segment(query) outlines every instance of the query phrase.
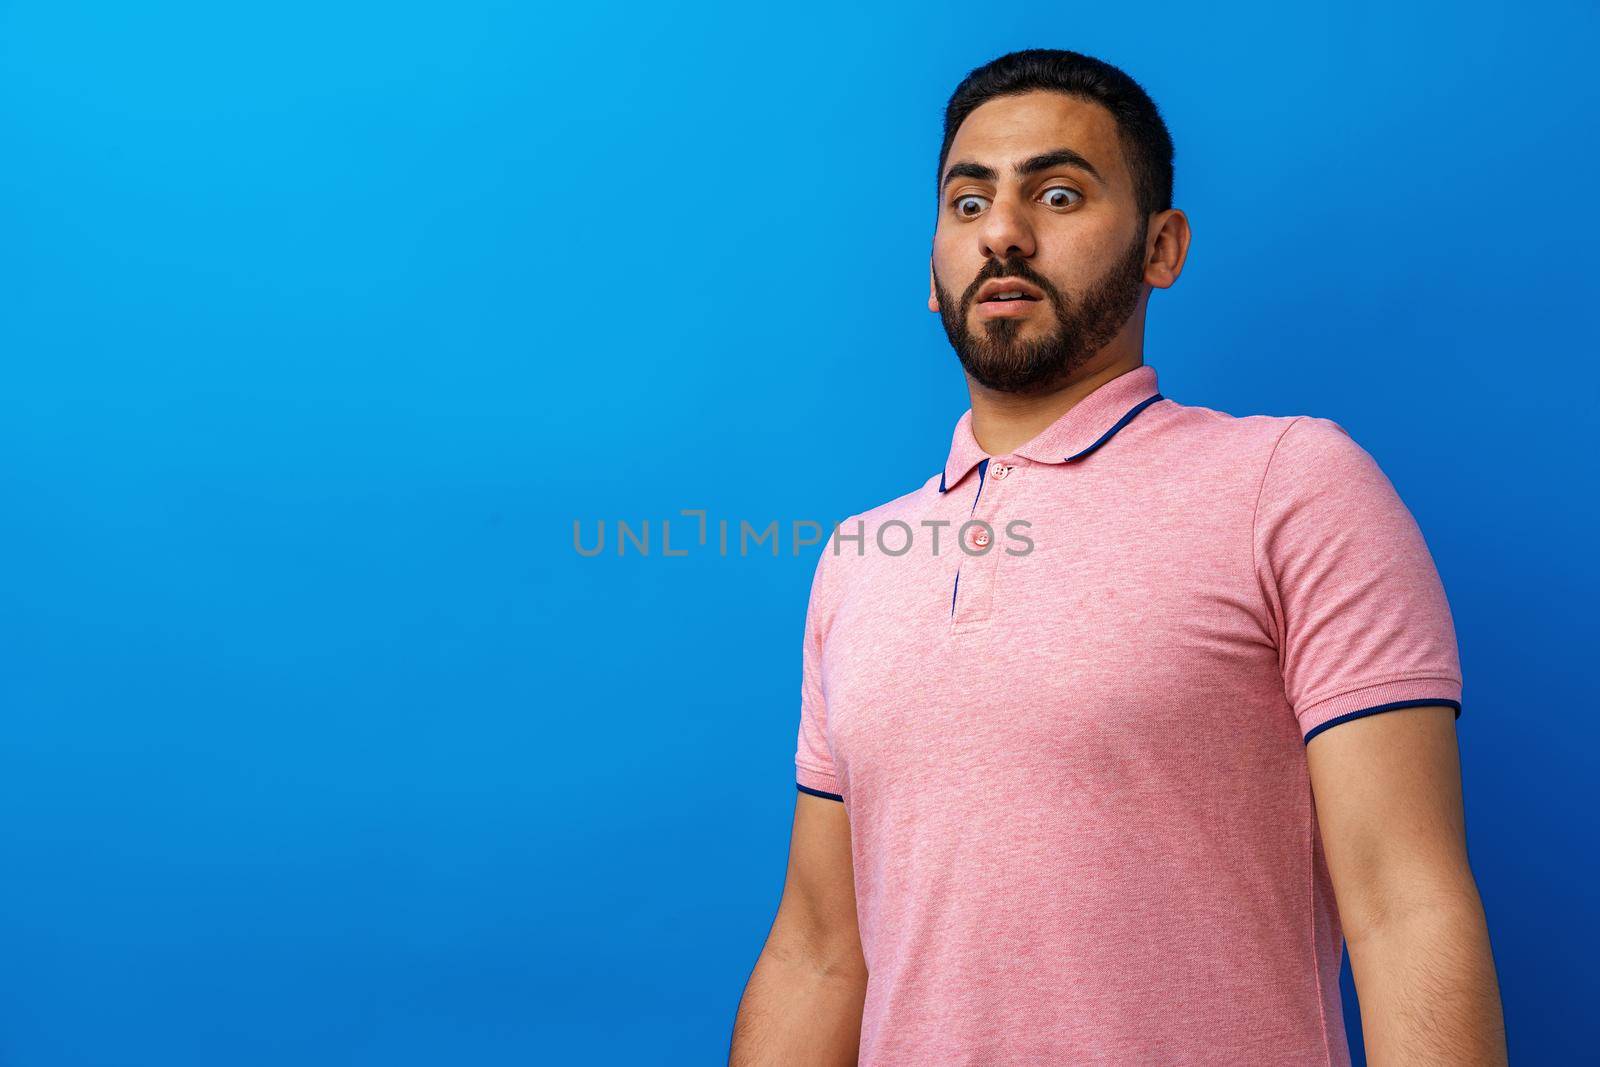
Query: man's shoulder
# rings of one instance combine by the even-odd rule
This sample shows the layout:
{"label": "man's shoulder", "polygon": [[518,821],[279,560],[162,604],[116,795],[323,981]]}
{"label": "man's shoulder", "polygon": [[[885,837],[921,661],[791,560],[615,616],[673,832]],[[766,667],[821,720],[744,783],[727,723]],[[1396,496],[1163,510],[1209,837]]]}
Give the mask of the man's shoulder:
{"label": "man's shoulder", "polygon": [[1318,506],[1332,499],[1363,500],[1365,506],[1380,511],[1392,507],[1393,486],[1378,459],[1341,422],[1330,416],[1310,414],[1271,415],[1265,414],[1236,415],[1198,406],[1179,406],[1175,415],[1172,455],[1203,461],[1206,470],[1231,473],[1233,488],[1253,501],[1252,512],[1258,518],[1277,509],[1287,512]]}
{"label": "man's shoulder", "polygon": [[897,520],[914,524],[921,519],[923,511],[930,500],[938,496],[939,473],[936,472],[915,488],[875,506],[849,516],[839,524],[841,528],[855,531],[857,522],[869,530],[879,527],[888,522]]}
{"label": "man's shoulder", "polygon": [[1305,414],[1274,415],[1261,413],[1239,414],[1198,404],[1187,404],[1166,398],[1170,403],[1154,405],[1151,410],[1161,422],[1161,436],[1180,449],[1207,446],[1249,451],[1272,448],[1292,424],[1305,419],[1336,426],[1329,420]]}
{"label": "man's shoulder", "polygon": [[[926,516],[929,503],[938,496],[939,474],[934,474],[919,486],[880,504],[849,515],[823,531],[823,539],[817,562],[819,575],[832,575],[825,582],[830,585],[845,582],[850,568],[846,560],[861,553],[849,547],[873,543],[888,524],[899,521],[914,531]],[[836,551],[834,543],[836,536],[842,547]]]}
{"label": "man's shoulder", "polygon": [[1297,435],[1316,436],[1327,430],[1343,435],[1344,431],[1330,420],[1302,414],[1237,413],[1196,403],[1186,403],[1167,396],[1147,408],[1121,433],[1128,434],[1123,444],[1131,478],[1155,478],[1203,491],[1229,495],[1258,486],[1282,438],[1292,427],[1309,422],[1316,425],[1295,431]]}

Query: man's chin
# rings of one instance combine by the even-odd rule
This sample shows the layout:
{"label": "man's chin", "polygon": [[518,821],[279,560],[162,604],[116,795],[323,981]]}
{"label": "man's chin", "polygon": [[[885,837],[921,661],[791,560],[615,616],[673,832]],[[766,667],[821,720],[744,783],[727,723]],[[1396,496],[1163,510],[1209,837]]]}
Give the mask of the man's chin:
{"label": "man's chin", "polygon": [[979,384],[993,391],[1019,394],[1040,391],[1059,380],[1072,367],[1074,354],[1055,337],[1032,339],[1026,342],[995,345],[970,336],[967,348],[955,347],[965,371]]}
{"label": "man's chin", "polygon": [[989,360],[962,360],[963,366],[974,381],[990,391],[1024,396],[1051,392],[1070,374],[1071,365],[1054,361],[1047,365],[1031,365],[999,364]]}

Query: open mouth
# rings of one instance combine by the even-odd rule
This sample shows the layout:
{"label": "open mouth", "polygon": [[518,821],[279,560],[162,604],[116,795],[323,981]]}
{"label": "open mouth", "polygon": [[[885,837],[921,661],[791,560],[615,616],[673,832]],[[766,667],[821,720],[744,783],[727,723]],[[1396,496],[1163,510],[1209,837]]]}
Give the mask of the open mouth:
{"label": "open mouth", "polygon": [[976,304],[979,318],[987,319],[1025,316],[1031,314],[1033,305],[1040,302],[1041,298],[1028,292],[1002,290]]}

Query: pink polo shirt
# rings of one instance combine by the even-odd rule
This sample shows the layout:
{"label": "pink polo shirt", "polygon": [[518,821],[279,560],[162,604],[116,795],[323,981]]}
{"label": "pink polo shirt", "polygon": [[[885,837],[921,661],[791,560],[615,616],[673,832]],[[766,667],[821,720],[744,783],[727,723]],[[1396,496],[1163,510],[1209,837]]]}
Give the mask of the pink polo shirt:
{"label": "pink polo shirt", "polygon": [[1304,743],[1355,717],[1421,704],[1460,707],[1461,675],[1450,609],[1420,529],[1377,464],[1335,421],[1313,416],[1236,416],[1160,396],[1155,368],[1145,364],[1104,383],[1033,440],[1004,456],[985,456],[962,415],[943,471],[910,493],[844,521],[820,554],[809,599],[796,765],[799,788],[843,801],[850,821],[860,936],[869,974],[861,1039],[862,1067],[1075,1064],[1348,1064],[1338,985],[1342,933],[1313,808]]}

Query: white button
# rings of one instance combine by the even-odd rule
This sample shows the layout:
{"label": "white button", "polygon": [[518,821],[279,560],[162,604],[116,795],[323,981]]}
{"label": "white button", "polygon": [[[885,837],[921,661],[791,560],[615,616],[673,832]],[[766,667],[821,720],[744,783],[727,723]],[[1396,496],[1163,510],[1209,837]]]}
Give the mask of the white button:
{"label": "white button", "polygon": [[1005,466],[999,466],[994,470],[995,477],[1001,479],[1005,478],[1008,473],[1010,468]]}

